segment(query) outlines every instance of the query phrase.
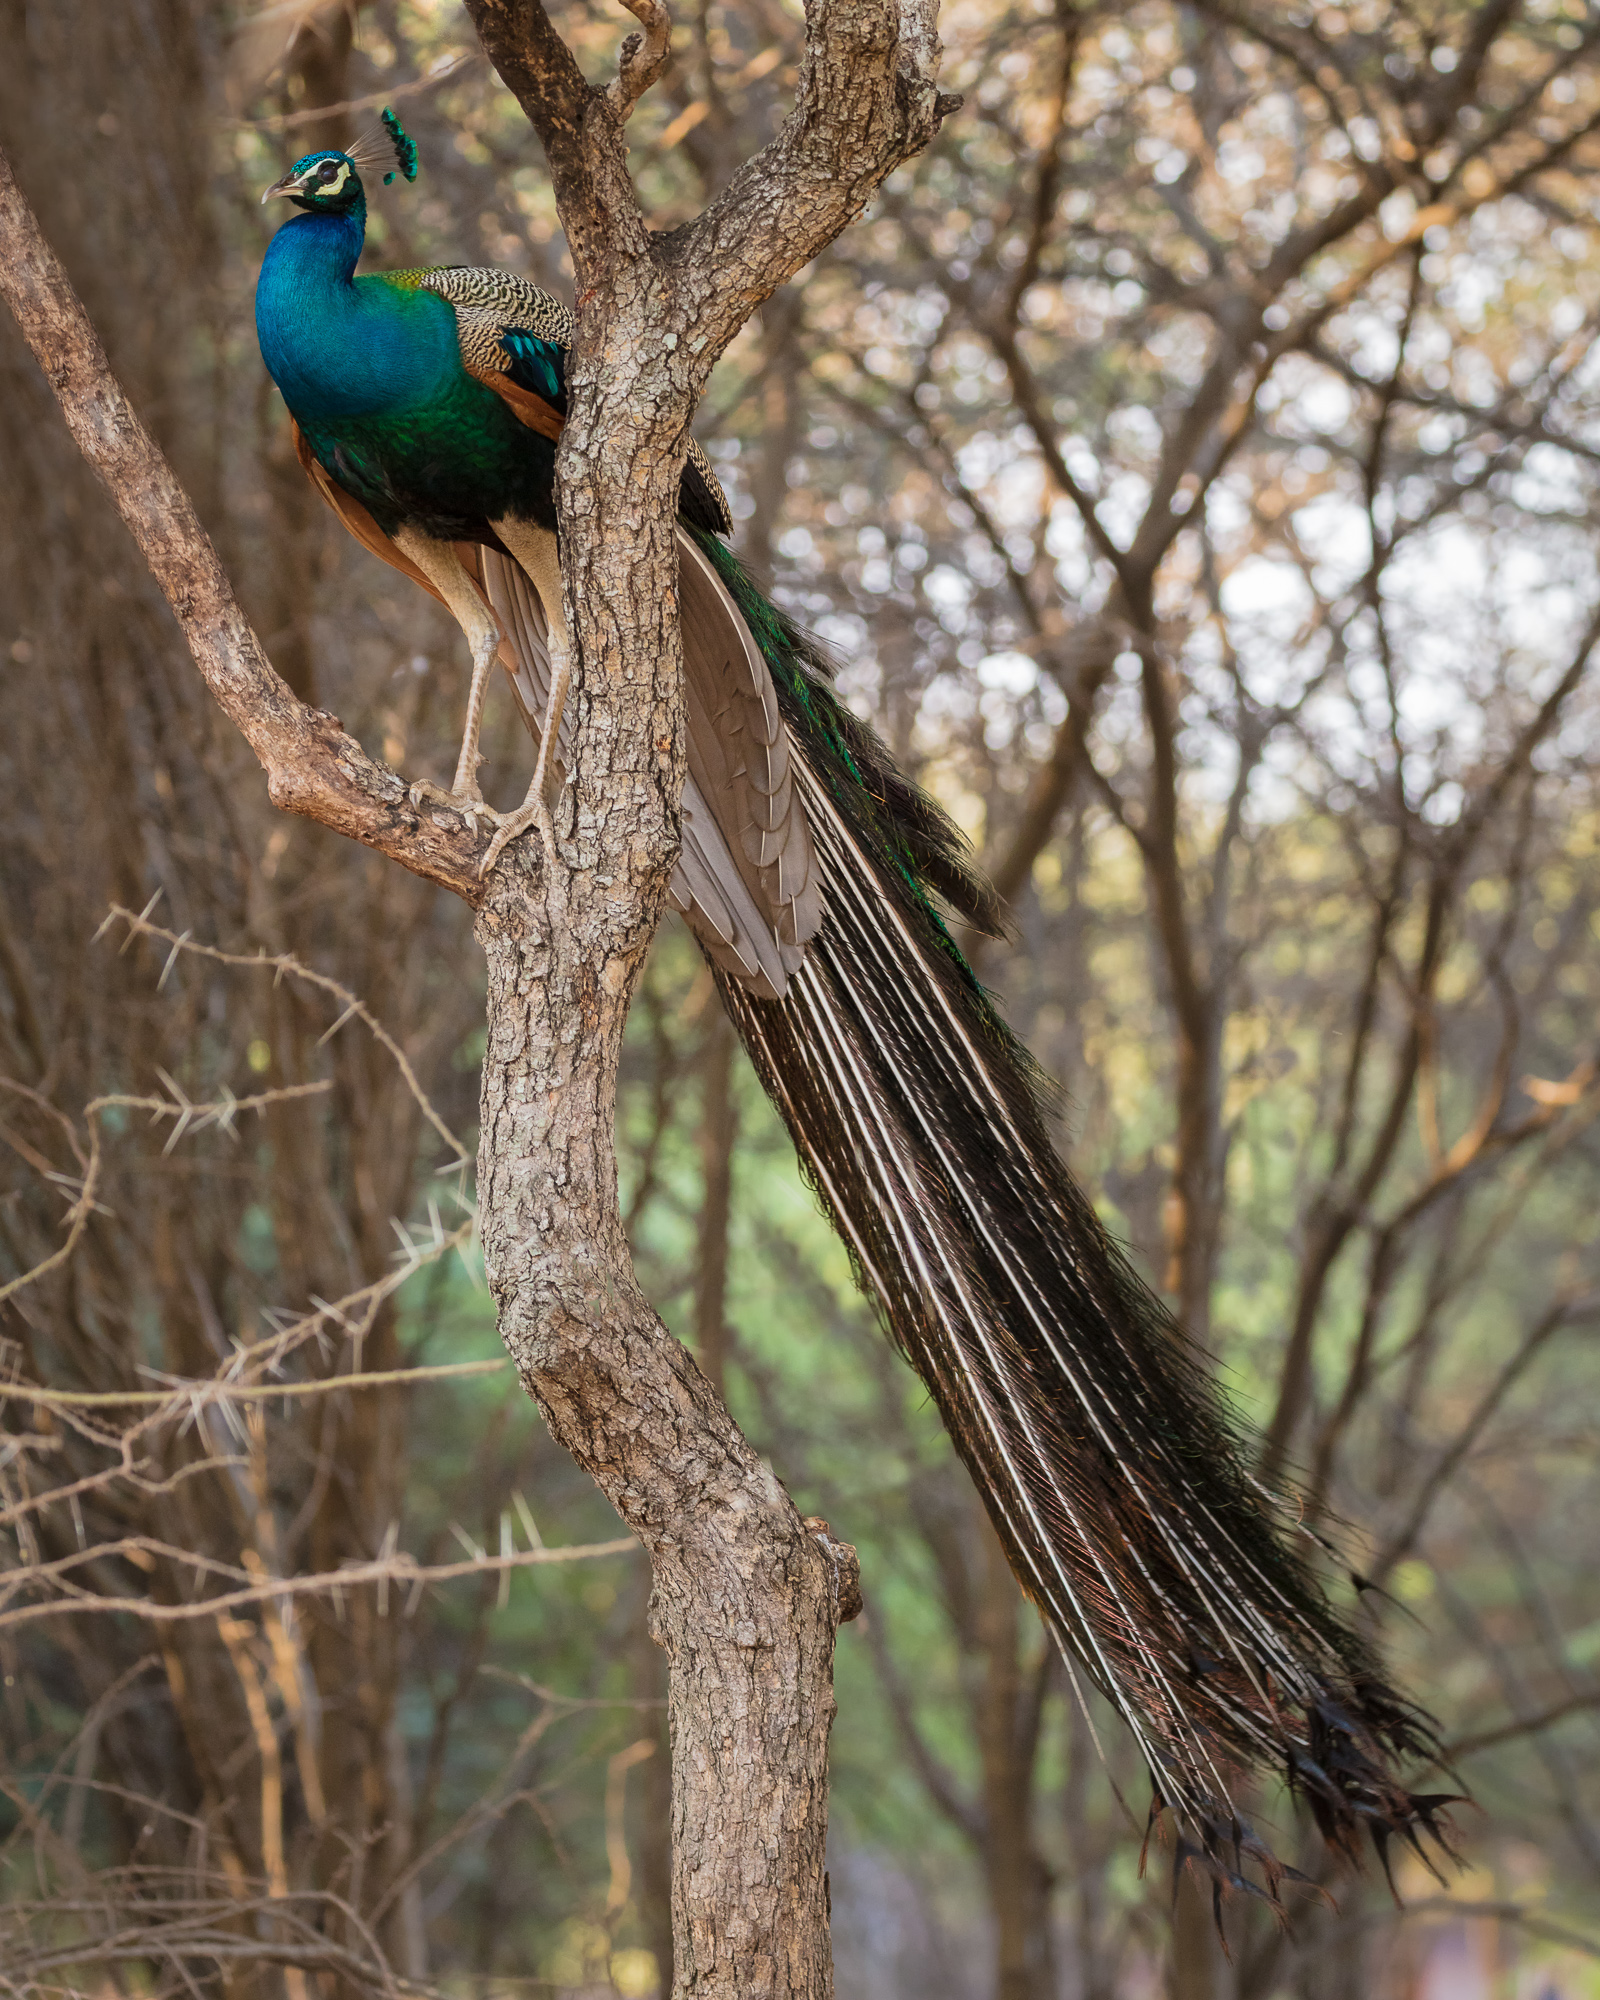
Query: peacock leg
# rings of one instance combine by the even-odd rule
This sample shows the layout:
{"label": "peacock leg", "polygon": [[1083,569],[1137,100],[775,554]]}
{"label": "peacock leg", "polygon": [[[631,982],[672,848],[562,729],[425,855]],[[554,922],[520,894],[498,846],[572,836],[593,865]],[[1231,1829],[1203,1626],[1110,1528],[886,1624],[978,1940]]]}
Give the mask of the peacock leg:
{"label": "peacock leg", "polygon": [[408,525],[401,525],[391,537],[401,552],[427,576],[461,626],[471,648],[473,665],[465,728],[453,784],[448,794],[429,780],[418,780],[409,788],[414,806],[430,797],[479,819],[499,819],[484,803],[477,776],[482,715],[489,677],[500,643],[500,629],[450,546],[426,536]]}
{"label": "peacock leg", "polygon": [[550,680],[534,774],[522,806],[500,822],[479,871],[486,876],[507,844],[531,826],[539,828],[548,863],[553,867],[557,860],[556,835],[545,787],[557,757],[556,745],[570,682],[570,642],[564,612],[557,540],[553,533],[509,517],[492,522],[495,532],[537,590],[547,619]]}

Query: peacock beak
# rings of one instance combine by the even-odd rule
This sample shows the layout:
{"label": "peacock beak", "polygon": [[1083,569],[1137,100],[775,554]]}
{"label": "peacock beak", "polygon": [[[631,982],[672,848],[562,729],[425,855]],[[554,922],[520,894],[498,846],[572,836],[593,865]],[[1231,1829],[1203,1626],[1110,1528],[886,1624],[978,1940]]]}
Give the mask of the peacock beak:
{"label": "peacock beak", "polygon": [[298,192],[299,182],[295,173],[292,171],[266,189],[261,198],[261,205],[265,205],[269,200],[276,196],[291,196]]}

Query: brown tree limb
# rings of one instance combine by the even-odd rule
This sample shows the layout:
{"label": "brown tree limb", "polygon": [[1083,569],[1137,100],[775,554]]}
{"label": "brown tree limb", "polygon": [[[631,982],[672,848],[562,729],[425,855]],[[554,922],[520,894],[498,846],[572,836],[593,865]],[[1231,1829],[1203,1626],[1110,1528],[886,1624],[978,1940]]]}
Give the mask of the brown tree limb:
{"label": "brown tree limb", "polygon": [[1529,1329],[1474,1406],[1468,1418],[1438,1456],[1418,1488],[1405,1521],[1388,1540],[1371,1569],[1371,1581],[1381,1588],[1399,1563],[1409,1555],[1438,1496],[1471,1451],[1509,1393],[1552,1336],[1570,1326],[1592,1321],[1600,1309],[1600,1297],[1592,1293],[1577,1297],[1559,1296]]}
{"label": "brown tree limb", "polygon": [[483,890],[476,869],[485,845],[455,813],[437,820],[412,808],[401,776],[373,763],[332,714],[303,707],[273,669],[243,613],[191,502],[115,380],[97,335],[60,263],[46,243],[4,153],[0,151],[0,288],[62,409],[73,438],[112,498],[175,614],[201,675],[264,769],[273,802],[282,809],[317,820],[476,903]]}
{"label": "brown tree limb", "polygon": [[537,902],[503,871],[492,879],[478,928],[489,959],[489,1036],[483,1072],[480,1169],[485,1265],[505,1339],[555,1435],[592,1475],[652,1554],[651,1632],[668,1652],[673,1748],[674,1990],[708,1996],[825,1995],[832,1990],[823,1876],[833,1636],[845,1606],[837,1568],[636,1288],[617,1204],[612,1125],[623,1022],[676,855],[683,764],[674,512],[685,429],[717,357],[755,307],[857,215],[886,173],[931,136],[947,104],[937,98],[933,0],[833,0],[810,10],[796,113],[700,219],[666,238],[646,230],[611,105],[583,79],[537,0],[467,0],[487,51],[543,141],[577,276],[578,323],[557,481],[568,623],[575,639],[575,784],[561,802],[560,859]]}
{"label": "brown tree limb", "polygon": [[1443,1760],[1448,1763],[1554,1727],[1570,1716],[1600,1707],[1600,1690],[1583,1689],[1533,1714],[1515,1718],[1501,1724],[1456,1738],[1443,1746]]}
{"label": "brown tree limb", "polygon": [[[1600,638],[1600,610],[1588,622],[1562,674],[1517,735],[1508,753],[1468,803],[1428,884],[1425,917],[1413,981],[1413,1017],[1387,1089],[1385,1113],[1364,1160],[1347,1182],[1332,1184],[1321,1193],[1311,1219],[1292,1327],[1280,1375],[1278,1398],[1263,1450],[1264,1477],[1278,1477],[1311,1396],[1313,1349],[1323,1301],[1333,1266],[1387,1175],[1401,1139],[1423,1057],[1423,1021],[1445,953],[1461,878],[1512,784],[1531,768],[1535,753],[1553,732],[1586,674]],[[1446,1184],[1468,1168],[1491,1141],[1490,1131],[1474,1137],[1470,1130],[1415,1198],[1419,1204],[1429,1203]],[[1361,1021],[1369,1020],[1393,906],[1399,901],[1398,881],[1379,902]],[[1343,1134],[1352,1115],[1362,1030],[1351,1056],[1339,1152],[1344,1158]],[[1537,1115],[1501,1137],[1514,1143],[1546,1120]],[[1401,823],[1402,850],[1409,835]]]}

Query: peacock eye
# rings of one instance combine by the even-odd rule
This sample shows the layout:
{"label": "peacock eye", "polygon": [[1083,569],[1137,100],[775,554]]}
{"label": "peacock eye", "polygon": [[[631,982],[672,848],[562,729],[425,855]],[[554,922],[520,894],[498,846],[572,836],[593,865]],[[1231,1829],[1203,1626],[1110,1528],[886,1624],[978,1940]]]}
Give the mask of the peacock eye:
{"label": "peacock eye", "polygon": [[322,164],[318,171],[318,180],[324,184],[330,183],[336,178],[337,168],[334,162],[329,161]]}

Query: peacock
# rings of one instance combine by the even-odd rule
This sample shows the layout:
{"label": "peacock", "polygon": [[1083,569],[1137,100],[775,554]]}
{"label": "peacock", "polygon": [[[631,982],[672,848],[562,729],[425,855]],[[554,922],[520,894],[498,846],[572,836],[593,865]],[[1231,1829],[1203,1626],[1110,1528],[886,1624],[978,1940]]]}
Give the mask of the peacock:
{"label": "peacock", "polygon": [[[1142,1282],[1050,1144],[1045,1084],[952,939],[952,919],[996,935],[1004,917],[957,830],[835,693],[825,655],[755,584],[732,550],[729,506],[706,458],[691,441],[681,478],[678,527],[688,769],[672,898],[708,959],[723,1002],[885,1329],[931,1393],[1027,1593],[1056,1639],[1081,1700],[1084,1679],[1112,1702],[1136,1737],[1153,1779],[1152,1822],[1174,1811],[1177,1863],[1277,1904],[1288,1869],[1249,1828],[1235,1802],[1244,1773],[1276,1770],[1305,1801],[1332,1847],[1355,1856],[1365,1827],[1385,1862],[1391,1836],[1448,1847],[1447,1797],[1411,1793],[1395,1774],[1399,1760],[1437,1752],[1430,1720],[1388,1683],[1372,1648],[1330,1600],[1288,1495],[1256,1481],[1242,1433],[1168,1311]],[[300,209],[270,242],[255,299],[261,353],[289,408],[304,469],[352,534],[447,605],[469,642],[473,666],[463,741],[448,801],[496,826],[485,867],[530,828],[556,853],[552,809],[571,763],[563,706],[569,675],[553,482],[573,321],[563,304],[511,273],[460,266],[355,276],[367,219],[361,168],[382,160],[414,179],[416,148],[387,111],[381,132],[348,150],[309,153],[267,191]],[[476,780],[482,704],[498,658],[539,746],[527,799],[509,816],[487,807]]]}

